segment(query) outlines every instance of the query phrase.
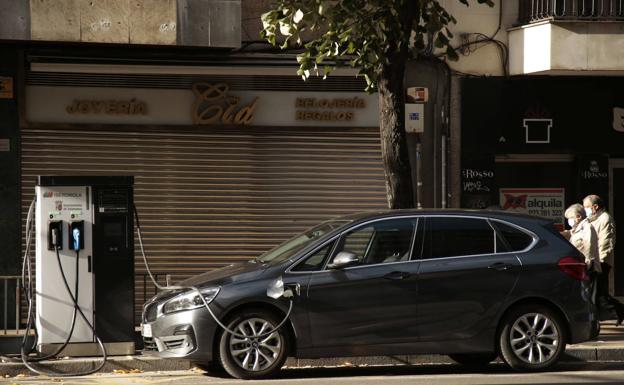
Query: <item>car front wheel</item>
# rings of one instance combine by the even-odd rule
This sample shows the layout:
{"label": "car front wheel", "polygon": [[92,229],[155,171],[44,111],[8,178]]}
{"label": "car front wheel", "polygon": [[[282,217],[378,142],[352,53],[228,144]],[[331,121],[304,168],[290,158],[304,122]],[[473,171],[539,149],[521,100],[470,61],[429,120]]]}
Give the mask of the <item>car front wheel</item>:
{"label": "car front wheel", "polygon": [[275,328],[281,320],[271,313],[261,309],[245,311],[237,314],[227,326],[238,334],[250,337],[243,338],[224,331],[221,335],[219,347],[219,356],[223,367],[231,376],[241,379],[258,379],[270,377],[280,370],[287,357],[289,340],[287,331],[283,327],[267,335],[263,335]]}
{"label": "car front wheel", "polygon": [[499,346],[502,358],[508,365],[517,370],[541,370],[552,366],[557,362],[565,350],[566,338],[562,322],[559,315],[546,306],[538,305],[525,305],[512,310],[503,320],[501,332],[499,336]]}

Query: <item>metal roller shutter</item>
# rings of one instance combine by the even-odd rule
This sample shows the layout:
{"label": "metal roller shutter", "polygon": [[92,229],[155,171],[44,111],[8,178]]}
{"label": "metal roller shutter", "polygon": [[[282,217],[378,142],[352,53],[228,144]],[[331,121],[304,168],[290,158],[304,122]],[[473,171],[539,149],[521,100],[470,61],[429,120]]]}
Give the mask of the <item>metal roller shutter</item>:
{"label": "metal roller shutter", "polygon": [[[329,218],[354,212],[386,208],[378,129],[374,128],[280,128],[262,127],[202,128],[186,127],[64,126],[39,124],[22,130],[22,210],[24,219],[33,194],[36,175],[135,175],[135,200],[141,219],[146,250],[152,270],[164,281],[164,274],[170,274],[174,281],[231,263],[255,257],[296,233]],[[155,290],[146,280],[136,238],[136,308]]]}

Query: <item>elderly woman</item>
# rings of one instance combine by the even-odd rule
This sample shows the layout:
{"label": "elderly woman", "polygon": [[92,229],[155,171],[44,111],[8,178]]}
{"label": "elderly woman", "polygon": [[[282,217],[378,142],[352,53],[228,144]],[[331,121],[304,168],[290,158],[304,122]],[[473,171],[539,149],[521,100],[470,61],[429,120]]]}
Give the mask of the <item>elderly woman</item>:
{"label": "elderly woman", "polygon": [[588,270],[597,273],[601,271],[599,256],[598,241],[597,234],[595,230],[588,220],[583,206],[579,204],[573,204],[565,211],[564,215],[567,220],[571,230],[565,232],[564,236],[584,255]]}

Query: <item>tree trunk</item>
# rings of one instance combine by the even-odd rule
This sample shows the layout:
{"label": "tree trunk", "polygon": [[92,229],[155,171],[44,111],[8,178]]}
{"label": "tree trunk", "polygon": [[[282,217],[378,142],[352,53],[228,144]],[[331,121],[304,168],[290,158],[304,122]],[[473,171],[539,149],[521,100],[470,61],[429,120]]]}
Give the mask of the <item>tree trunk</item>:
{"label": "tree trunk", "polygon": [[404,77],[406,56],[400,55],[394,55],[389,64],[383,67],[378,77],[379,103],[379,113],[381,144],[385,175],[388,206],[392,209],[413,208],[414,202],[411,171],[405,129],[404,115],[405,111],[404,100]]}

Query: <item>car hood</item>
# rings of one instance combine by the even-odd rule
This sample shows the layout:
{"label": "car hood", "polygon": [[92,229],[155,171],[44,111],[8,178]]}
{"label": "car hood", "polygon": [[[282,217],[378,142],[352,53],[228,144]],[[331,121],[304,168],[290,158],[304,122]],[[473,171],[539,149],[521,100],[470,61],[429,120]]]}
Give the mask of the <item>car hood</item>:
{"label": "car hood", "polygon": [[253,260],[245,262],[233,264],[197,275],[180,282],[176,285],[185,286],[195,286],[220,285],[244,282],[257,278],[266,270],[268,265]]}

